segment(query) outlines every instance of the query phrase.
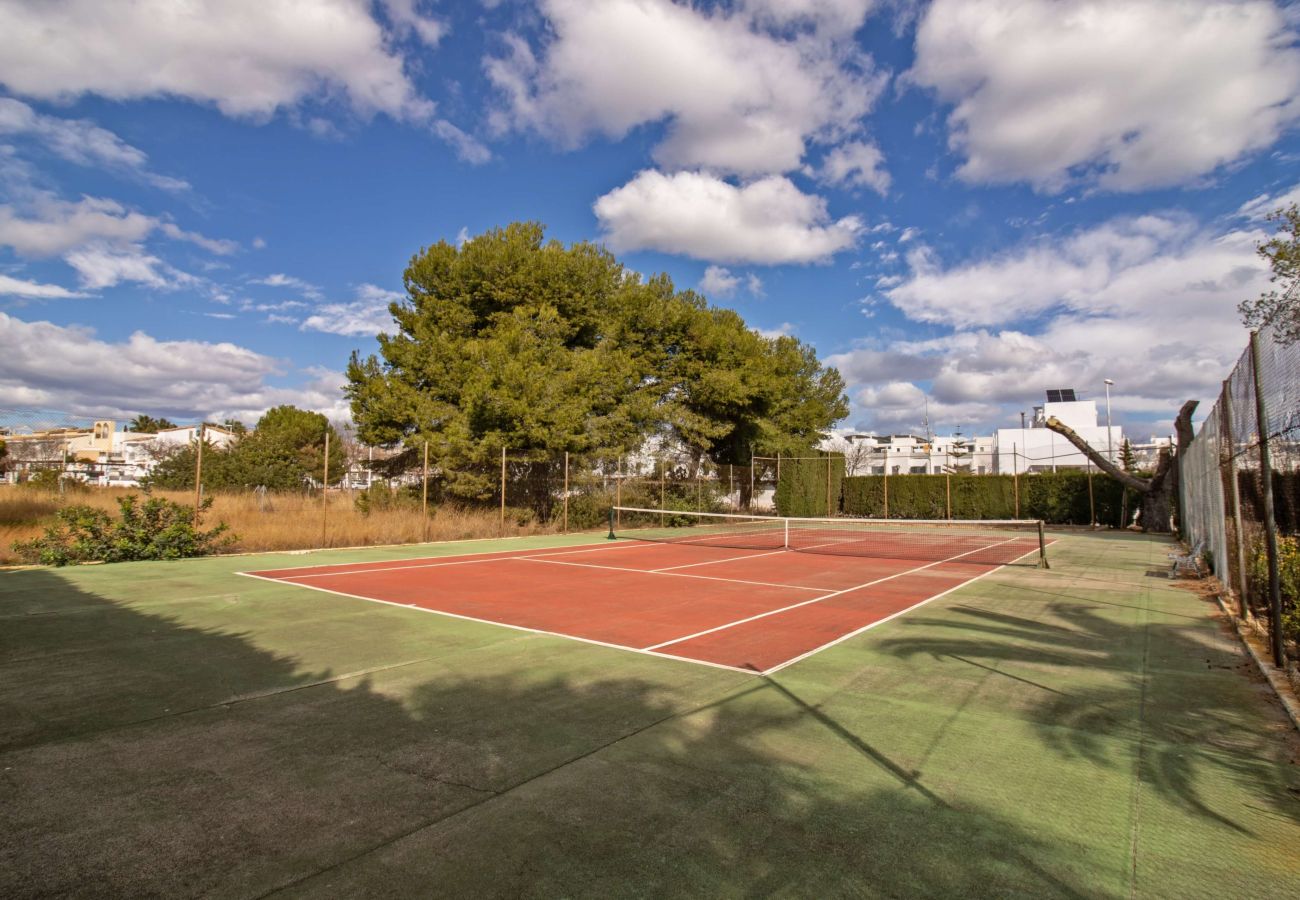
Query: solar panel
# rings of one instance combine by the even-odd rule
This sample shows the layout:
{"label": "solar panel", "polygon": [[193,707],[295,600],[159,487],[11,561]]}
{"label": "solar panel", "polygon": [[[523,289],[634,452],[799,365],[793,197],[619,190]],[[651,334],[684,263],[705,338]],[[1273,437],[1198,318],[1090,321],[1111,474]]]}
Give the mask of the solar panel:
{"label": "solar panel", "polygon": [[1074,389],[1047,389],[1047,398],[1048,402],[1076,402],[1076,393]]}

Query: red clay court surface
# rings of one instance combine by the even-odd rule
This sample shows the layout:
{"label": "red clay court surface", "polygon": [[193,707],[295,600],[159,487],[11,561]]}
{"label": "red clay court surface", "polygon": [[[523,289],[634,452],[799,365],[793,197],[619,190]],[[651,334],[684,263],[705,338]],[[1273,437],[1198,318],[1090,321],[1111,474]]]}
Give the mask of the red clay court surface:
{"label": "red clay court surface", "polygon": [[[777,550],[745,550],[631,540],[621,540],[587,546],[258,571],[241,574],[337,594],[725,668],[768,674],[998,569],[998,563],[970,561],[970,548],[953,548],[950,557],[937,561],[839,556]],[[1038,551],[1036,537],[998,542],[1002,565]]]}

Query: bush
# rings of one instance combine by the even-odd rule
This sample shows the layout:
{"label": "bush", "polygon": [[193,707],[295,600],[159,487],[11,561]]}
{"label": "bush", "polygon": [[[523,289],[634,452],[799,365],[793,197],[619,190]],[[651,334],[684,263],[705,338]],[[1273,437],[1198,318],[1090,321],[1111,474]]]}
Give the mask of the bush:
{"label": "bush", "polygon": [[[1039,473],[1019,476],[1019,512],[1017,516],[1015,478],[1010,475],[977,475],[957,474],[950,476],[952,515],[953,519],[985,519],[1038,518],[1052,524],[1090,525],[1089,477],[1086,472],[1070,470],[1053,473]],[[949,477],[941,475],[888,475],[889,517],[896,518],[941,519],[948,516]],[[880,476],[851,476],[843,480],[843,510],[848,515],[881,517],[884,512],[885,477]],[[1123,490],[1122,485],[1105,475],[1094,474],[1092,478],[1093,505],[1098,523],[1117,526]]]}
{"label": "bush", "polygon": [[[1300,642],[1300,538],[1293,536],[1280,536],[1278,540],[1279,570],[1282,604],[1282,614],[1281,623],[1284,637]],[[1269,586],[1266,546],[1262,540],[1254,546],[1250,559],[1248,575],[1252,593],[1268,602]]]}
{"label": "bush", "polygon": [[40,469],[30,474],[19,486],[26,490],[56,494],[61,493],[87,493],[91,489],[85,483],[74,478],[64,478],[59,469]]}
{"label": "bush", "polygon": [[[161,498],[148,498],[142,504],[134,494],[118,499],[119,515],[116,519],[107,511],[87,506],[71,506],[59,511],[44,535],[29,542],[16,542],[13,550],[27,561],[57,566],[95,561],[112,562],[138,560],[174,559],[206,555],[230,547],[235,537],[224,534],[229,528],[223,523],[207,531],[200,530],[195,523],[195,511],[190,507]],[[200,508],[206,510],[213,503],[209,497]]]}
{"label": "bush", "polygon": [[[403,510],[408,511],[418,511],[423,507],[422,485],[410,485],[394,489],[383,483],[374,483],[358,493],[354,500],[354,506],[359,513],[367,517],[373,513]],[[429,507],[432,513],[434,506],[433,485],[429,485],[431,489]]]}
{"label": "bush", "polygon": [[[832,516],[838,514],[841,504],[840,500],[845,478],[845,461],[843,455],[827,454],[820,457],[783,460],[780,477],[775,493],[775,503],[779,516]],[[830,477],[829,492],[827,483],[828,466]]]}

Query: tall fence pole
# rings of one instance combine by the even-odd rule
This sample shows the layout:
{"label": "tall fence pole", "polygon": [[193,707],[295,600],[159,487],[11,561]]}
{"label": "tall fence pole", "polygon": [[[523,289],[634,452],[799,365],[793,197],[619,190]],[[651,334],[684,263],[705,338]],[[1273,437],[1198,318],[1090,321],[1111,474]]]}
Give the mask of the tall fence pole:
{"label": "tall fence pole", "polygon": [[1239,487],[1236,460],[1236,448],[1233,427],[1233,411],[1231,398],[1230,379],[1225,379],[1222,384],[1222,391],[1220,404],[1221,414],[1221,424],[1227,440],[1227,474],[1230,485],[1230,497],[1236,557],[1238,608],[1240,618],[1246,618],[1249,612],[1247,601],[1247,559],[1241,512]]}
{"label": "tall fence pole", "polygon": [[738,512],[739,507],[738,498],[735,498],[735,489],[734,468],[734,464],[728,464],[729,484],[729,492],[728,497],[732,504],[732,513]]}
{"label": "tall fence pole", "polygon": [[563,533],[568,534],[568,519],[569,497],[570,456],[567,450],[564,456],[564,484],[563,507]]}
{"label": "tall fence pole", "polygon": [[428,542],[428,488],[429,466],[429,449],[427,440],[425,440],[423,450],[422,491],[422,542]]}
{"label": "tall fence pole", "polygon": [[826,457],[826,515],[829,517],[834,515],[834,511],[832,503],[832,457],[828,454]]}
{"label": "tall fence pole", "polygon": [[1013,442],[1013,484],[1015,507],[1015,517],[1020,518],[1019,466],[1018,446]]}
{"label": "tall fence pole", "polygon": [[1093,476],[1091,460],[1087,458],[1087,474],[1090,509],[1090,527],[1095,529],[1097,526],[1093,482]]}
{"label": "tall fence pole", "polygon": [[[660,490],[659,507],[662,512],[665,507],[665,465],[664,461],[661,457],[658,461],[659,465],[659,482]],[[665,522],[664,514],[661,512],[660,519],[660,524],[662,528]]]}
{"label": "tall fence pole", "polygon": [[946,518],[951,521],[952,517],[951,488],[951,472],[946,470],[945,475],[946,485],[945,483],[946,495]]}
{"label": "tall fence pole", "polygon": [[889,517],[888,473],[888,458],[886,454],[885,464],[883,467],[883,512],[884,518],[888,519]]}
{"label": "tall fence pole", "polygon": [[751,512],[753,511],[755,488],[754,457],[751,451],[751,463],[749,469],[750,490],[748,506],[746,508]]}
{"label": "tall fence pole", "polygon": [[201,494],[202,461],[204,440],[204,427],[202,424],[198,427],[197,434],[196,458],[194,514],[196,525],[200,514]]}
{"label": "tall fence pole", "polygon": [[621,530],[621,498],[621,489],[623,477],[623,458],[620,454],[617,464],[615,486],[616,527]]}
{"label": "tall fence pole", "polygon": [[1275,666],[1282,667],[1284,663],[1284,654],[1281,627],[1281,601],[1279,556],[1272,484],[1272,469],[1267,412],[1262,383],[1258,331],[1252,331],[1250,340],[1259,438],[1269,589],[1270,635]]}
{"label": "tall fence pole", "polygon": [[505,533],[506,490],[506,447],[503,445],[501,452],[500,479],[500,505],[499,532],[503,537]]}
{"label": "tall fence pole", "polygon": [[328,493],[329,471],[330,430],[328,424],[325,434],[322,492],[322,546],[328,546]]}

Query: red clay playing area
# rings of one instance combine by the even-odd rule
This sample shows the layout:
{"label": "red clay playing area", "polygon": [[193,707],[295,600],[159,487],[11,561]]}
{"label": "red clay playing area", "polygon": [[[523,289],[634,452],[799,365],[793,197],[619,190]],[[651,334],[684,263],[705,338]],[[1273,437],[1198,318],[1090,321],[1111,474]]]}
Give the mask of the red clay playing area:
{"label": "red clay playing area", "polygon": [[[934,561],[836,556],[778,550],[741,550],[697,545],[620,540],[585,546],[250,572],[245,574],[347,596],[748,672],[770,673],[993,571],[998,565],[970,560],[975,550],[954,548],[950,557]],[[1036,539],[1011,543],[1003,563],[1037,551]]]}

